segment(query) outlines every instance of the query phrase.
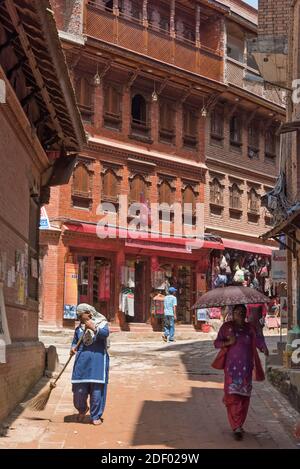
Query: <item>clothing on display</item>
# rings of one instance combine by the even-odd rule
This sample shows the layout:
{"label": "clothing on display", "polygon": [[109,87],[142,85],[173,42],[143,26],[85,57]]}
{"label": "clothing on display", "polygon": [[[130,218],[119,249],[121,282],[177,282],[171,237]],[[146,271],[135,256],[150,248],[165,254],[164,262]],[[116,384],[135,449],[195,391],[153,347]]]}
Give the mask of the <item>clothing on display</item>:
{"label": "clothing on display", "polygon": [[134,317],[134,294],[131,289],[127,288],[123,288],[120,294],[120,302],[119,306],[120,310],[128,316],[133,317]]}

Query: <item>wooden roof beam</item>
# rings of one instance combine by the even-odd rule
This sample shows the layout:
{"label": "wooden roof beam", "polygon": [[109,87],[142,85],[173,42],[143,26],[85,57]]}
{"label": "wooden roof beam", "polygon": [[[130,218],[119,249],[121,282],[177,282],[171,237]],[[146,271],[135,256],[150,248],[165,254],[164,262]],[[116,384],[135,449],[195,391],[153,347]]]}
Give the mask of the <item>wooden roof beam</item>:
{"label": "wooden roof beam", "polygon": [[11,19],[13,25],[18,34],[20,42],[26,55],[34,77],[39,88],[42,96],[48,109],[56,131],[59,137],[63,142],[64,138],[64,133],[58,120],[55,109],[53,105],[39,68],[36,58],[32,50],[25,31],[15,6],[14,3],[9,0],[5,0],[4,2],[8,13]]}

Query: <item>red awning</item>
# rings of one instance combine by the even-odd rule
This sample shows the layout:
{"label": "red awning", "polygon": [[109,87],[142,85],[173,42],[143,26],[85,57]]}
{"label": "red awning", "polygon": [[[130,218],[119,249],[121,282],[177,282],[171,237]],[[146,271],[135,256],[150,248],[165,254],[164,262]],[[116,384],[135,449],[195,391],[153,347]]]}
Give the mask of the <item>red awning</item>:
{"label": "red awning", "polygon": [[273,248],[273,247],[256,244],[228,239],[222,238],[223,243],[226,249],[227,248],[234,249],[236,250],[245,251],[257,254],[259,254],[271,256],[273,250],[276,250],[276,247]]}
{"label": "red awning", "polygon": [[[209,240],[199,240],[191,238],[191,239],[180,237],[165,237],[158,235],[145,232],[140,232],[138,236],[136,232],[134,236],[130,231],[123,228],[111,227],[105,227],[105,232],[108,239],[123,239],[127,241],[126,245],[133,247],[144,247],[147,249],[151,248],[160,250],[173,249],[180,249],[184,252],[188,252],[192,250],[207,249],[211,249],[224,250],[224,246],[222,242],[220,242]],[[79,233],[97,235],[97,225],[84,223],[80,224],[68,223],[64,224],[66,230]],[[102,239],[100,235],[98,239]],[[138,246],[134,246],[134,244],[138,244]]]}

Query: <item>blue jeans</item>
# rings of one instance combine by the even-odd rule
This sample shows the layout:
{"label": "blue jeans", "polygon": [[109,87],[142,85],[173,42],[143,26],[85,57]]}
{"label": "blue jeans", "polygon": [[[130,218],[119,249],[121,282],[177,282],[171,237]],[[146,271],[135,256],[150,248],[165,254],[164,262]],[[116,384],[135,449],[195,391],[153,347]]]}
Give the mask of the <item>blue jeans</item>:
{"label": "blue jeans", "polygon": [[101,418],[104,411],[106,400],[107,388],[107,384],[93,383],[86,382],[88,383],[75,383],[72,385],[74,406],[78,411],[78,412],[83,414],[86,413],[88,396],[90,395],[90,416],[93,421],[98,420]]}
{"label": "blue jeans", "polygon": [[175,321],[173,316],[165,316],[164,319],[164,333],[165,337],[169,338],[169,341],[173,341],[174,340],[175,326]]}

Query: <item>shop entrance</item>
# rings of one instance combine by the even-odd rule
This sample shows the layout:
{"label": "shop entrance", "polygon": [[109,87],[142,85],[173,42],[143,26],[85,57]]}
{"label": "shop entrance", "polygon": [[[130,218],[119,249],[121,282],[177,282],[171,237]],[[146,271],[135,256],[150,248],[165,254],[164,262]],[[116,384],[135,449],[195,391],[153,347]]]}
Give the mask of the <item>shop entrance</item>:
{"label": "shop entrance", "polygon": [[170,261],[165,262],[161,259],[160,263],[160,267],[158,271],[154,273],[152,280],[152,286],[156,293],[167,294],[169,287],[174,286],[177,290],[177,317],[178,321],[184,324],[190,324],[192,320],[192,307],[196,299],[196,277],[194,271],[193,264],[189,263],[170,263]]}
{"label": "shop entrance", "polygon": [[149,269],[147,260],[134,258],[136,259],[127,259],[126,264],[123,269],[121,284],[122,284],[121,291],[120,305],[123,313],[125,314],[125,318],[127,322],[141,323],[146,322],[149,316],[149,288],[150,283],[147,279],[149,274],[147,269]]}
{"label": "shop entrance", "polygon": [[92,305],[100,312],[110,320],[113,318],[114,279],[112,275],[112,259],[105,256],[82,256],[78,255],[77,259],[79,271],[78,272],[78,299],[79,303],[88,303]]}

